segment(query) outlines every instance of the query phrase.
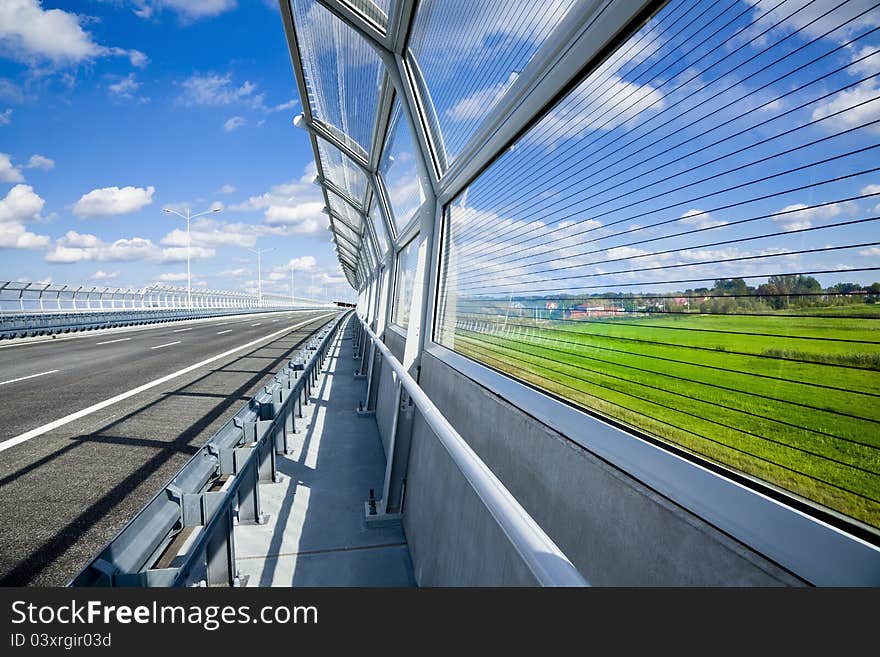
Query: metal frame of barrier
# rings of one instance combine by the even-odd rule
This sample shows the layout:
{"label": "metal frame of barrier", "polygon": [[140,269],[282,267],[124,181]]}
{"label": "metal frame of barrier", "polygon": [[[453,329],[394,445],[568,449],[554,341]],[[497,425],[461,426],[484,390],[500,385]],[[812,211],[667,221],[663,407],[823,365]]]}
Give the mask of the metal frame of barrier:
{"label": "metal frame of barrier", "polygon": [[70,586],[235,586],[241,584],[235,562],[234,528],[236,524],[261,524],[267,521],[260,504],[260,484],[280,481],[275,466],[275,455],[289,452],[289,438],[297,432],[296,420],[303,417],[302,407],[307,405],[322,372],[332,343],[350,311],[339,315],[321,328],[286,366],[191,458],[172,479],[70,582]]}
{"label": "metal frame of barrier", "polygon": [[[394,445],[398,426],[398,417],[403,404],[412,405],[444,447],[469,484],[495,520],[538,583],[543,586],[583,587],[590,585],[560,549],[520,504],[441,413],[418,384],[382,341],[358,315],[354,315],[354,357],[361,360],[358,372],[367,378],[367,406],[358,410],[361,414],[375,412],[375,397],[371,393],[378,388],[379,363],[388,364],[396,381],[397,402],[392,432],[382,500],[369,500],[366,509],[367,516],[382,517],[389,496],[395,463]],[[403,511],[402,507],[393,515],[400,516]]]}
{"label": "metal frame of barrier", "polygon": [[189,298],[186,288],[164,285],[152,285],[141,288],[129,288],[43,283],[24,281],[0,281],[0,316],[7,313],[24,314],[83,312],[113,310],[134,310],[187,309],[188,298],[192,299],[191,309],[228,308],[254,308],[304,305],[320,305],[317,301],[269,293],[262,294],[262,304],[259,296],[237,291],[193,289]]}

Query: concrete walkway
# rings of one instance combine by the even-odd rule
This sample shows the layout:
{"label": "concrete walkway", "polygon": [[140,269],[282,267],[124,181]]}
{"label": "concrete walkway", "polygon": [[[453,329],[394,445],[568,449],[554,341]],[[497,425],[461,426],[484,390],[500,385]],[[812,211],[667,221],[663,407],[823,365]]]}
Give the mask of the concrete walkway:
{"label": "concrete walkway", "polygon": [[278,456],[277,469],[284,477],[282,483],[263,485],[260,490],[264,512],[270,514],[269,523],[261,526],[240,526],[235,529],[237,563],[241,576],[248,576],[247,586],[339,586],[366,587],[415,585],[412,566],[404,532],[400,526],[367,527],[364,521],[364,502],[369,496],[370,487],[381,492],[385,467],[385,459],[375,419],[357,417],[356,408],[364,393],[364,381],[354,379],[356,362],[353,358],[350,322],[331,352],[326,372],[321,378],[309,406],[304,408],[305,418],[298,422],[299,433],[294,437],[292,455]]}

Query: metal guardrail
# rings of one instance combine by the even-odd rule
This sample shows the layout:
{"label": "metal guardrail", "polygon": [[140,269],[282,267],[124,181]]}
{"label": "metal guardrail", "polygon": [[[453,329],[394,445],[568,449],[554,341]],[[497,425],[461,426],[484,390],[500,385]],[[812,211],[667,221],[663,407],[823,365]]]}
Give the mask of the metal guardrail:
{"label": "metal guardrail", "polygon": [[149,285],[142,288],[129,288],[22,281],[0,281],[0,315],[7,313],[80,312],[114,310],[204,309],[213,308],[247,308],[310,305],[320,305],[317,301],[270,293],[260,295],[237,291],[227,291],[197,288],[189,291],[185,288],[159,284]]}
{"label": "metal guardrail", "polygon": [[322,306],[306,307],[297,307],[263,308],[248,307],[238,308],[144,310],[75,312],[30,314],[32,313],[0,315],[0,340],[25,337],[31,337],[136,325],[160,323],[190,319],[195,319],[265,312],[280,312],[292,310],[320,309]]}
{"label": "metal guardrail", "polygon": [[[543,586],[568,587],[590,586],[571,562],[441,413],[418,384],[382,341],[359,316],[355,315],[355,355],[361,358],[360,372],[365,372],[367,363],[372,364],[377,353],[396,375],[398,388],[405,390],[428,426],[447,451],[455,464],[497,523],[538,583]],[[365,339],[369,339],[372,349],[365,349]],[[368,406],[371,395],[368,389]]]}
{"label": "metal guardrail", "polygon": [[233,530],[235,524],[263,524],[266,519],[260,504],[260,484],[277,481],[275,453],[289,453],[289,437],[297,432],[296,420],[303,417],[302,407],[306,405],[325,363],[332,340],[350,311],[339,315],[321,328],[264,390],[253,398],[196,453],[171,480],[90,562],[71,582],[69,586],[234,586],[240,583],[236,566]]}

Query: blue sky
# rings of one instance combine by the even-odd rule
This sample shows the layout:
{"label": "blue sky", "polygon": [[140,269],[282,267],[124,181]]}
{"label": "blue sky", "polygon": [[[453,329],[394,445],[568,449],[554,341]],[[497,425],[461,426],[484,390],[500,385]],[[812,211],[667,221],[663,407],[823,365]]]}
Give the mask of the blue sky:
{"label": "blue sky", "polygon": [[256,290],[256,262],[248,247],[274,248],[263,256],[264,290],[289,294],[291,267],[297,278],[297,294],[339,295],[348,289],[334,256],[318,187],[313,185],[314,167],[306,133],[293,127],[291,120],[301,109],[277,3],[268,0],[88,0],[73,1],[3,0],[0,10],[0,278],[139,287],[156,281],[185,286],[185,222],[161,211],[164,206],[196,212],[222,206],[221,212],[193,222],[193,285],[223,290]]}

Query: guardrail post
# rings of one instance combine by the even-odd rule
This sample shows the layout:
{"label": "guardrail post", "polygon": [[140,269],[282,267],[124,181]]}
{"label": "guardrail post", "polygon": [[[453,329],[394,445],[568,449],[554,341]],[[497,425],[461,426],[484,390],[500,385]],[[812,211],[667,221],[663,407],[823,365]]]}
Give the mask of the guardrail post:
{"label": "guardrail post", "polygon": [[[368,369],[369,365],[368,357],[373,353],[372,342],[370,341],[369,345],[363,343],[360,348],[361,350],[360,364],[354,375],[355,379],[361,379],[366,378],[367,374],[366,370]],[[368,339],[364,333],[364,340]]]}
{"label": "guardrail post", "polygon": [[405,485],[414,416],[414,407],[407,392],[399,380],[396,386],[396,403],[389,448],[389,456],[387,460],[382,499],[377,502],[369,499],[365,504],[365,519],[368,524],[372,524],[397,521],[402,518],[405,493]]}
{"label": "guardrail post", "polygon": [[366,375],[367,385],[365,398],[365,402],[358,410],[359,415],[366,416],[374,416],[378,398],[378,392],[379,380],[381,373],[382,358],[381,354],[371,340],[369,348],[370,356],[368,362],[368,370]]}
{"label": "guardrail post", "polygon": [[236,476],[243,479],[242,484],[238,492],[238,524],[265,524],[269,517],[262,512],[259,486],[260,480],[260,474],[256,459],[246,460],[252,450],[248,448],[238,448],[233,451]]}
{"label": "guardrail post", "polygon": [[206,558],[207,586],[234,586],[238,584],[238,579],[235,559],[233,509],[229,506],[220,521],[215,527],[206,547]]}
{"label": "guardrail post", "polygon": [[278,423],[275,434],[274,447],[276,454],[286,454],[290,452],[288,436],[294,432],[292,404],[293,395],[289,385],[290,377],[284,379],[275,377],[279,387],[272,392],[272,404],[274,417],[283,419],[283,422]]}
{"label": "guardrail post", "polygon": [[[243,426],[245,442],[251,444],[256,453],[258,468],[258,480],[265,483],[274,483],[276,471],[275,452],[271,447],[274,443],[274,435],[273,430],[275,423],[272,419],[266,420],[262,419],[255,422],[246,422]],[[272,403],[259,403],[259,410],[261,418],[272,414]]]}

